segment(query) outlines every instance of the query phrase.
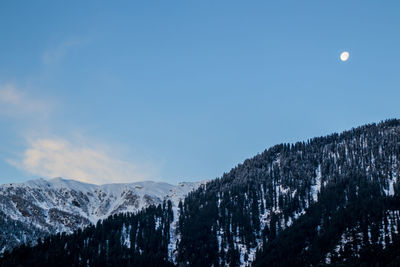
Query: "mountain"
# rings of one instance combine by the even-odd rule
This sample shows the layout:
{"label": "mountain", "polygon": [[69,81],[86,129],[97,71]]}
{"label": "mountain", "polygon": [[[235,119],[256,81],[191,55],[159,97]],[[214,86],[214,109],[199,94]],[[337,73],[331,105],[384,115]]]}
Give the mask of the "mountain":
{"label": "mountain", "polygon": [[321,265],[342,266],[400,266],[400,179],[400,120],[388,120],[377,124],[369,124],[338,134],[315,138],[302,143],[276,145],[237,166],[220,178],[211,181],[191,192],[178,205],[178,211],[174,213],[171,202],[166,201],[159,205],[152,205],[136,214],[114,215],[102,222],[71,234],[50,236],[33,247],[22,246],[0,259],[0,266],[25,265],[45,266],[58,261],[59,265],[94,266],[132,266],[172,266],[317,266]]}
{"label": "mountain", "polygon": [[281,144],[273,147],[239,165],[228,173],[189,194],[181,208],[178,230],[181,236],[178,246],[178,255],[177,262],[188,262],[190,266],[212,265],[244,265],[251,263],[256,266],[302,266],[311,265],[372,263],[371,258],[380,261],[379,253],[383,254],[389,244],[396,244],[398,236],[400,202],[399,198],[400,148],[400,120],[389,120],[382,123],[367,125],[344,132],[293,144]]}
{"label": "mountain", "polygon": [[176,186],[169,184],[149,181],[126,184],[115,184],[97,185],[59,178],[49,180],[39,179],[17,184],[5,184],[0,186],[0,253],[23,243],[35,243],[38,237],[44,237],[49,234],[62,232],[71,233],[80,228],[86,227],[110,216],[115,214],[131,212],[135,213],[148,206],[161,204],[165,200],[171,200],[175,208],[180,200],[189,192],[198,187],[200,183],[180,183]]}

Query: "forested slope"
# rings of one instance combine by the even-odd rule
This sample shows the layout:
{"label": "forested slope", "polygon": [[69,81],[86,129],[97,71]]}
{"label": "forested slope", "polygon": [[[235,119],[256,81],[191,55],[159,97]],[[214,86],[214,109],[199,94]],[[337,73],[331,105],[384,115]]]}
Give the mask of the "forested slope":
{"label": "forested slope", "polygon": [[[170,227],[173,222],[171,208],[167,205],[147,209],[137,215],[119,215],[108,219],[115,227],[115,232],[106,231],[107,235],[96,235],[102,225],[86,229],[71,236],[56,236],[34,248],[20,248],[0,260],[4,267],[8,264],[25,263],[33,257],[49,262],[73,255],[77,265],[85,265],[96,266],[102,262],[110,264],[109,254],[120,265],[171,264],[183,266],[235,266],[240,265],[271,266],[340,265],[399,265],[400,243],[398,230],[400,205],[398,176],[400,172],[400,121],[389,120],[381,123],[366,125],[345,132],[294,144],[283,144],[275,146],[252,158],[245,161],[221,177],[210,182],[189,194],[179,205],[179,218],[176,229]],[[68,241],[78,238],[79,249],[71,250]],[[58,254],[47,253],[44,244],[58,248]],[[176,231],[176,239],[170,239],[170,231]],[[110,244],[117,244],[118,249],[112,251]],[[176,245],[176,250],[167,252]],[[135,229],[142,229],[141,235]]]}

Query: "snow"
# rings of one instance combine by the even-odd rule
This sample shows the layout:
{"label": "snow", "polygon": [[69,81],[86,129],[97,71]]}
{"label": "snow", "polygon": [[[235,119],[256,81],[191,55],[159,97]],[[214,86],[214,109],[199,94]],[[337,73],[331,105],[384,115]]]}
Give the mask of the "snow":
{"label": "snow", "polygon": [[325,259],[325,264],[331,264],[331,253],[327,253]]}
{"label": "snow", "polygon": [[389,179],[389,190],[387,191],[387,195],[392,196],[394,196],[394,183],[396,182],[395,179],[391,179],[390,181]]}
{"label": "snow", "polygon": [[[85,227],[90,223],[95,224],[100,220],[104,219],[113,214],[130,212],[135,213],[152,204],[159,205],[164,200],[171,200],[175,217],[171,228],[175,228],[178,217],[177,205],[188,193],[206,182],[183,182],[176,185],[160,182],[147,181],[134,183],[95,185],[61,178],[47,179],[40,178],[22,183],[16,183],[0,185],[0,209],[11,219],[35,226],[40,229],[50,232],[65,232],[70,233],[78,228]],[[175,238],[174,229],[171,229],[171,236]],[[50,211],[60,214],[52,217]],[[130,246],[125,239],[124,244]]]}
{"label": "snow", "polygon": [[[33,180],[18,184],[8,184],[0,186],[0,188],[8,188],[12,187],[25,189],[34,200],[36,205],[45,210],[56,208],[67,212],[76,213],[88,219],[93,223],[106,218],[119,208],[124,212],[136,212],[147,206],[146,198],[154,200],[154,204],[158,204],[168,199],[177,204],[181,198],[191,191],[199,186],[203,182],[191,183],[181,183],[178,185],[173,185],[166,183],[149,181],[126,184],[113,184],[97,185],[84,183],[77,181],[58,178],[48,180],[42,179]],[[70,204],[76,199],[76,195],[89,198],[88,206],[83,209]],[[127,198],[128,193],[132,193],[139,198],[137,205],[126,205]],[[15,213],[9,213],[11,218],[16,219],[22,217],[14,206]],[[38,200],[32,192],[40,190],[44,201]]]}
{"label": "snow", "polygon": [[319,163],[318,167],[315,172],[316,172],[316,179],[315,177],[314,185],[311,186],[311,191],[312,197],[315,203],[318,199],[318,193],[319,193],[321,189],[322,179],[321,169],[321,165]]}
{"label": "snow", "polygon": [[168,246],[168,256],[170,261],[176,263],[176,244],[179,239],[180,241],[180,236],[176,234],[177,225],[179,216],[179,212],[177,206],[175,205],[174,204],[173,209],[174,219],[170,226],[170,240]]}
{"label": "snow", "polygon": [[131,226],[128,227],[130,228],[126,228],[125,223],[123,226],[121,237],[121,243],[129,249],[131,248],[131,244],[130,237]]}

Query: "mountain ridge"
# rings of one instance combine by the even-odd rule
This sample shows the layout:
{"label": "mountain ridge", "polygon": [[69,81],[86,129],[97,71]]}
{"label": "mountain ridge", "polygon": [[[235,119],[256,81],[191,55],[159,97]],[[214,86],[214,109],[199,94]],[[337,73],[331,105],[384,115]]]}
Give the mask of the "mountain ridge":
{"label": "mountain ridge", "polygon": [[[76,230],[98,222],[116,213],[137,212],[146,207],[159,204],[166,200],[171,200],[174,206],[190,191],[198,187],[202,182],[183,182],[173,185],[162,182],[144,181],[140,182],[96,185],[59,177],[51,179],[45,179],[41,178],[20,183],[11,183],[0,185],[0,225],[10,225],[10,222],[23,224],[10,232],[15,234],[6,235],[8,231],[4,231],[0,238],[0,251],[3,252],[22,242],[34,243],[39,236],[44,238],[45,234],[62,232],[71,233]],[[33,229],[39,234],[28,233]]]}
{"label": "mountain ridge", "polygon": [[[114,214],[104,222],[66,236],[51,236],[35,247],[20,247],[0,261],[5,266],[9,263],[37,263],[44,258],[52,262],[60,258],[71,264],[97,266],[103,264],[127,266],[131,265],[186,266],[296,266],[391,265],[398,266],[400,259],[397,255],[400,250],[400,120],[388,120],[377,124],[369,124],[336,134],[310,139],[306,142],[276,145],[234,167],[220,178],[214,179],[192,191],[180,202],[174,212],[169,202],[147,208],[132,216]],[[20,255],[29,255],[29,259],[25,262]],[[50,246],[55,248],[50,254],[47,250]]]}

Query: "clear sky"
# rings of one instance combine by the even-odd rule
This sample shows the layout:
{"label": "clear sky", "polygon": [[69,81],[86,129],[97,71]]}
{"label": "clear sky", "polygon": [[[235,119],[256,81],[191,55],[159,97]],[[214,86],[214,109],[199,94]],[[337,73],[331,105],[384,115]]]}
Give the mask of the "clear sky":
{"label": "clear sky", "polygon": [[[125,182],[149,179],[173,183],[219,177],[237,164],[273,145],[284,142],[294,142],[343,130],[366,123],[400,117],[400,1],[327,1],[147,1],[0,1],[0,183],[17,182],[40,177],[66,177],[94,183]],[[349,51],[351,57],[345,63],[339,60],[342,51]]]}

